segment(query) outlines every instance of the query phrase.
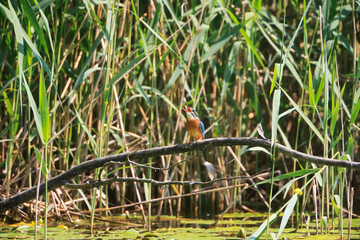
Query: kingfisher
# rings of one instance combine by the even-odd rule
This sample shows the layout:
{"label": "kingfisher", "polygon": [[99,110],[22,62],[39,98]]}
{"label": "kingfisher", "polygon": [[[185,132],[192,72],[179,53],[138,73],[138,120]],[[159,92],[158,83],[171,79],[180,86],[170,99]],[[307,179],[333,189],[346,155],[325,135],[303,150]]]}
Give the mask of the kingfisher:
{"label": "kingfisher", "polygon": [[185,111],[187,120],[186,125],[187,130],[190,136],[190,143],[192,138],[196,141],[201,140],[205,138],[205,130],[204,125],[198,117],[198,116],[195,110],[187,105],[186,100],[185,103],[185,108],[181,109]]}

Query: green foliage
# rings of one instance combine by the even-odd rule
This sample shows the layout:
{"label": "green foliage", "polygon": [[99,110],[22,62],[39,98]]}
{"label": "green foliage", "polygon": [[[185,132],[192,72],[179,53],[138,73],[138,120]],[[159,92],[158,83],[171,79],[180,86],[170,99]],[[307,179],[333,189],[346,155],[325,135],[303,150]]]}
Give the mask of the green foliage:
{"label": "green foliage", "polygon": [[[276,141],[296,150],[319,156],[354,161],[359,152],[360,70],[358,43],[354,41],[353,22],[358,22],[359,1],[325,1],[321,7],[319,1],[279,1],[272,3],[261,1],[180,1],[163,0],[143,2],[138,0],[112,1],[63,1],[59,3],[52,0],[36,1],[19,0],[0,3],[1,44],[0,61],[0,133],[2,181],[7,186],[4,198],[21,188],[34,186],[39,175],[46,170],[53,177],[82,161],[126,151],[133,151],[150,146],[165,146],[188,141],[181,111],[185,97],[197,111],[205,125],[207,138],[220,136],[229,137],[256,135],[257,124],[261,123],[265,136],[271,136],[272,143],[276,146]],[[330,168],[325,171],[314,164],[308,164],[271,153],[261,148],[243,147],[207,149],[202,152],[204,160],[217,168],[217,178],[257,174],[274,166],[273,177],[241,192],[241,201],[246,201],[255,196],[261,203],[257,207],[267,206],[267,201],[273,201],[271,216],[277,215],[282,207],[274,201],[282,194],[290,201],[281,227],[285,226],[294,207],[294,197],[288,196],[296,186],[302,188],[305,194],[301,211],[313,211],[314,186],[320,190],[319,219],[328,226],[330,217],[341,216],[343,203],[348,201],[342,186],[359,185],[358,178],[347,179],[348,169]],[[176,180],[203,180],[208,177],[200,161],[187,161],[182,164],[175,164],[183,160],[196,159],[197,155],[192,153],[187,155],[165,156],[159,159],[145,159],[139,164],[148,163],[164,170],[147,170],[142,165],[108,166],[104,172],[92,172],[73,180],[80,183],[89,177],[96,180],[108,177],[152,177],[159,181]],[[74,208],[79,209],[87,205],[94,217],[96,208],[112,203],[119,205],[148,199],[188,193],[197,189],[175,186],[160,188],[123,183],[119,186],[95,190],[61,194],[62,202],[80,199]],[[197,217],[205,213],[209,201],[221,211],[227,208],[226,204],[237,199],[240,189],[234,188],[218,192],[203,198],[191,198],[156,206],[158,213],[190,214]],[[324,205],[333,203],[330,213],[324,211]],[[273,188],[276,194],[263,197],[262,192],[270,193]],[[273,183],[281,179],[285,181],[282,187]],[[259,237],[266,229],[266,225],[257,232]],[[224,186],[233,185],[233,181],[223,181]],[[45,161],[39,172],[32,171]],[[142,216],[147,209],[141,204]],[[360,201],[357,194],[354,201]],[[49,213],[55,213],[54,207]]]}

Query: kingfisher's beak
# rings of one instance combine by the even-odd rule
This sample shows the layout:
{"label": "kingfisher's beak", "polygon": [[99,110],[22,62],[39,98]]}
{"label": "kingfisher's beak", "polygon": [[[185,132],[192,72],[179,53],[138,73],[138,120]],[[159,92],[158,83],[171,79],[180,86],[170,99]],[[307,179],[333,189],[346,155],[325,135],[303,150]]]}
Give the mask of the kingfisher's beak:
{"label": "kingfisher's beak", "polygon": [[183,107],[182,110],[183,110],[188,113],[191,113],[192,111],[190,107],[186,104],[184,109]]}
{"label": "kingfisher's beak", "polygon": [[186,118],[188,118],[188,114],[191,114],[191,109],[186,103],[185,108],[182,108],[182,109],[184,112]]}

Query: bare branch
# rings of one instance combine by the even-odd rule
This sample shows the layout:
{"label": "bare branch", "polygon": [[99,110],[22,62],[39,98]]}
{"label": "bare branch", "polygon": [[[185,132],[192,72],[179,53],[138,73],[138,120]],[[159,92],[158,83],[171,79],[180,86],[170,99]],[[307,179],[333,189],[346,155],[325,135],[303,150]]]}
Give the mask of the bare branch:
{"label": "bare branch", "polygon": [[[53,178],[48,181],[48,191],[50,191],[65,185],[68,184],[71,179],[85,172],[90,171],[103,166],[110,162],[124,163],[129,160],[134,161],[134,160],[165,155],[182,153],[196,150],[200,150],[204,151],[207,148],[219,146],[227,146],[246,145],[252,147],[259,146],[269,150],[271,147],[271,141],[257,138],[234,137],[232,138],[214,138],[202,140],[197,142],[193,142],[189,144],[182,144],[148,149],[131,152],[123,153],[116,155],[104,157],[84,162]],[[302,161],[331,166],[348,168],[360,171],[360,162],[338,160],[313,156],[290,149],[280,144],[276,144],[276,151],[280,152],[284,154]],[[36,194],[36,186],[23,192],[17,194],[5,200],[0,202],[0,212],[4,212],[12,208],[29,201],[35,198]],[[40,187],[40,195],[44,194],[45,188],[44,182]]]}

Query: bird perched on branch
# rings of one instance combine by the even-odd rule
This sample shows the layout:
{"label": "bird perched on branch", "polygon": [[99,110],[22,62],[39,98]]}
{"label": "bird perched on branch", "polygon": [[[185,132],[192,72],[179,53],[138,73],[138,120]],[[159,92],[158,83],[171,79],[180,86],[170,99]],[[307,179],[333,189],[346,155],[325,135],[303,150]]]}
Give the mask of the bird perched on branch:
{"label": "bird perched on branch", "polygon": [[188,132],[190,136],[190,143],[192,138],[196,141],[201,140],[205,138],[205,130],[204,125],[198,117],[198,116],[195,110],[187,105],[186,100],[185,101],[185,108],[181,109],[186,112],[186,120],[187,118],[186,127]]}

